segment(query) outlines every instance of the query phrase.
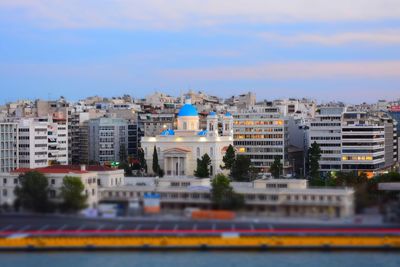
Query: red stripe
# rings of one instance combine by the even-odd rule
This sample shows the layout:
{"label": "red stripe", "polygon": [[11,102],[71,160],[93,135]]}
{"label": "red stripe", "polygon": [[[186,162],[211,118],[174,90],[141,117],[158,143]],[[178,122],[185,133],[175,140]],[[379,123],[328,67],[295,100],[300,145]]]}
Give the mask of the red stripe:
{"label": "red stripe", "polygon": [[316,228],[304,229],[257,229],[256,230],[240,229],[233,230],[229,229],[207,230],[64,230],[60,231],[56,230],[46,230],[42,231],[38,230],[16,231],[6,231],[0,232],[0,235],[22,234],[20,233],[36,235],[38,234],[42,235],[81,234],[207,234],[224,233],[228,232],[252,234],[253,233],[268,233],[275,234],[273,233],[281,234],[289,233],[291,234],[296,233],[298,234],[307,233],[336,234],[384,234],[400,234],[400,229],[373,229],[375,228],[367,229],[350,228],[338,229],[320,229]]}

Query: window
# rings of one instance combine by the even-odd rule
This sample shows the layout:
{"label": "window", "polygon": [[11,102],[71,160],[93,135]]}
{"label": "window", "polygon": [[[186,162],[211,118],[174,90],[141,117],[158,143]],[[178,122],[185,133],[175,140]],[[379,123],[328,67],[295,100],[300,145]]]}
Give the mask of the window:
{"label": "window", "polygon": [[54,185],[55,185],[55,179],[51,179],[51,184]]}
{"label": "window", "polygon": [[14,184],[18,184],[18,179],[16,178],[14,178]]}
{"label": "window", "polygon": [[7,184],[7,178],[3,178],[3,183],[4,185]]}
{"label": "window", "polygon": [[92,194],[94,197],[95,193],[95,189],[92,189]]}
{"label": "window", "polygon": [[183,129],[186,130],[187,130],[187,123],[185,122],[183,122]]}
{"label": "window", "polygon": [[7,189],[3,189],[2,191],[2,195],[5,196],[7,196]]}
{"label": "window", "polygon": [[200,158],[200,148],[198,147],[197,146],[196,153],[197,158]]}
{"label": "window", "polygon": [[55,198],[56,196],[56,191],[54,190],[50,190],[49,193],[50,198]]}

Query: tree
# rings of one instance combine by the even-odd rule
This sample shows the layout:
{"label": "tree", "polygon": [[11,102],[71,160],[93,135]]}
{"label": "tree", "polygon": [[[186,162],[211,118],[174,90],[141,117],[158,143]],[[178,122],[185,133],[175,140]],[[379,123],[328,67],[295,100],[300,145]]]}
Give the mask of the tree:
{"label": "tree", "polygon": [[281,162],[281,160],[279,156],[276,156],[273,163],[272,164],[270,168],[270,171],[273,177],[278,179],[281,173],[281,169],[282,171],[283,166]]}
{"label": "tree", "polygon": [[236,181],[248,181],[250,180],[251,162],[250,158],[248,156],[244,155],[237,155],[235,160],[232,166],[230,176],[231,174],[232,179]]}
{"label": "tree", "polygon": [[314,141],[314,142],[311,146],[308,151],[309,165],[309,174],[312,178],[316,179],[320,178],[320,173],[319,168],[320,170],[319,161],[321,157],[321,150],[319,145]]}
{"label": "tree", "polygon": [[138,151],[138,157],[140,164],[140,168],[145,172],[147,172],[147,164],[145,158],[144,152],[142,148],[139,148]]}
{"label": "tree", "polygon": [[160,170],[159,162],[158,159],[158,155],[157,150],[155,145],[154,147],[153,156],[152,169],[154,174],[157,175],[159,174]]}
{"label": "tree", "polygon": [[127,153],[125,144],[121,143],[119,153],[119,161],[122,162],[127,162]]}
{"label": "tree", "polygon": [[41,173],[36,171],[30,171],[20,175],[18,179],[21,186],[17,186],[15,189],[15,193],[17,197],[16,202],[20,204],[24,209],[30,210],[36,212],[48,212],[51,208],[51,204],[48,199],[49,189],[48,178]]}
{"label": "tree", "polygon": [[236,193],[230,185],[230,180],[226,176],[222,174],[217,174],[212,180],[211,187],[212,185],[211,194],[212,202],[215,208],[219,209],[223,209],[236,210],[242,208],[244,205],[244,199],[242,195]]}
{"label": "tree", "polygon": [[121,162],[119,166],[117,167],[120,169],[124,169],[124,172],[126,176],[131,176],[133,175],[131,166],[126,162]]}
{"label": "tree", "polygon": [[76,212],[83,209],[88,206],[86,204],[87,197],[84,193],[84,185],[79,177],[65,176],[63,179],[63,184],[61,188],[61,195],[63,199],[62,208],[65,211]]}
{"label": "tree", "polygon": [[197,159],[197,167],[194,173],[195,176],[201,178],[205,178],[210,176],[210,173],[209,166],[211,163],[211,159],[207,153],[203,155],[201,159]]}
{"label": "tree", "polygon": [[226,151],[225,155],[223,157],[224,166],[221,166],[221,170],[222,169],[232,170],[231,169],[235,161],[236,155],[235,156],[235,151],[232,145],[229,145],[229,146]]}

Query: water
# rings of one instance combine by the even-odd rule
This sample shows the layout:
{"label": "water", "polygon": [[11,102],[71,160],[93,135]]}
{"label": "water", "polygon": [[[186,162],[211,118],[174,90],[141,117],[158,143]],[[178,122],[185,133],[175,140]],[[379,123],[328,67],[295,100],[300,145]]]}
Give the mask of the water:
{"label": "water", "polygon": [[91,266],[100,267],[104,266],[143,267],[161,266],[164,267],[212,267],[216,266],[221,267],[246,267],[250,266],[261,267],[289,267],[293,266],[322,267],[338,266],[343,267],[351,266],[374,267],[380,266],[391,267],[400,267],[400,253],[392,252],[71,252],[69,253],[0,253],[0,267],[15,267],[19,266],[40,267],[46,266],[53,267],[71,267]]}

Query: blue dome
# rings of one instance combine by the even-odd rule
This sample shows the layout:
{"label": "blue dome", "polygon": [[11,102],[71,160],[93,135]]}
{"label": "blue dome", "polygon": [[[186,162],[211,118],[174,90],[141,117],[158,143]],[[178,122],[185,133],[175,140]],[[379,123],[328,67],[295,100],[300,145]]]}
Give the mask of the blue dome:
{"label": "blue dome", "polygon": [[229,112],[228,112],[224,115],[227,117],[231,117],[233,115]]}
{"label": "blue dome", "polygon": [[196,107],[191,104],[185,104],[180,110],[178,114],[179,117],[184,116],[198,116],[198,112],[196,108]]}
{"label": "blue dome", "polygon": [[208,114],[211,116],[215,116],[216,114],[217,113],[213,111]]}
{"label": "blue dome", "polygon": [[207,130],[203,130],[199,132],[198,131],[198,136],[206,136],[208,132]]}
{"label": "blue dome", "polygon": [[175,134],[174,130],[170,129],[166,129],[168,130],[164,130],[161,134],[161,136],[164,136],[175,135]]}

